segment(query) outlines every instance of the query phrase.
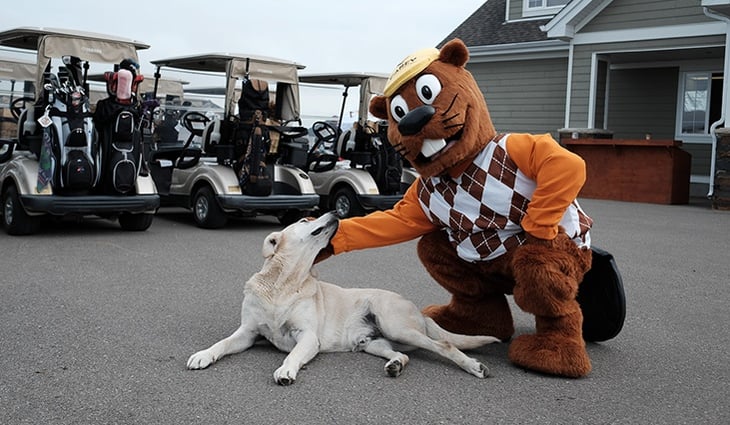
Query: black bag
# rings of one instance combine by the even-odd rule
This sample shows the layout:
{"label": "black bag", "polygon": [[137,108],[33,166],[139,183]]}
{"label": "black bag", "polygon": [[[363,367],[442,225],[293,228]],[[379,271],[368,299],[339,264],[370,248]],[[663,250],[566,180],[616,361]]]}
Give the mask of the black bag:
{"label": "black bag", "polygon": [[98,107],[94,118],[98,125],[102,125],[100,132],[104,156],[102,166],[102,178],[105,192],[117,194],[126,194],[133,191],[141,163],[141,131],[139,127],[139,104],[124,105],[109,99],[103,103],[103,111]]}
{"label": "black bag", "polygon": [[91,156],[91,151],[85,130],[85,124],[83,112],[69,108],[69,112],[54,112],[64,117],[67,121],[69,127],[69,131],[62,145],[58,146],[58,153],[63,152],[61,168],[60,172],[62,173],[60,187],[64,190],[68,190],[76,192],[89,190],[94,186],[96,178],[96,171],[94,161]]}
{"label": "black bag", "polygon": [[140,134],[136,127],[137,121],[135,116],[130,110],[123,110],[118,113],[115,121],[113,130],[108,162],[107,163],[107,171],[111,177],[111,185],[114,191],[124,194],[133,191],[139,168],[141,152],[140,145]]}
{"label": "black bag", "polygon": [[241,167],[238,174],[239,180],[239,184],[244,194],[254,196],[266,196],[270,195],[273,187],[273,166],[266,163],[266,156],[270,147],[270,140],[268,136],[268,130],[261,126],[256,125],[252,129],[248,138],[248,142],[244,156],[240,159]]}
{"label": "black bag", "polygon": [[91,188],[94,182],[94,171],[92,163],[82,151],[74,149],[68,152],[66,162],[63,166],[63,173],[64,187],[73,190],[83,190]]}
{"label": "black bag", "polygon": [[585,275],[579,287],[577,298],[583,314],[583,337],[585,341],[596,342],[604,341],[617,336],[623,327],[626,311],[626,301],[622,279],[613,256],[608,252],[596,247],[592,247],[592,267]]}
{"label": "black bag", "polygon": [[254,117],[256,110],[261,111],[264,122],[268,114],[269,104],[269,93],[268,84],[266,81],[254,79],[245,79],[243,83],[241,95],[238,102],[240,119],[244,122],[250,122]]}

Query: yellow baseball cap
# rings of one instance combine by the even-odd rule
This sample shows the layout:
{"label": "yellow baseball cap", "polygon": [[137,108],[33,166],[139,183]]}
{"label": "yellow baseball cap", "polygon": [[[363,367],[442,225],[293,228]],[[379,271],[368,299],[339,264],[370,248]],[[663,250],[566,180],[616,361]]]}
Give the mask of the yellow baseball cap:
{"label": "yellow baseball cap", "polygon": [[435,48],[427,48],[418,51],[408,56],[398,64],[386,83],[384,90],[384,96],[389,97],[405,83],[427,67],[439,57],[439,50]]}

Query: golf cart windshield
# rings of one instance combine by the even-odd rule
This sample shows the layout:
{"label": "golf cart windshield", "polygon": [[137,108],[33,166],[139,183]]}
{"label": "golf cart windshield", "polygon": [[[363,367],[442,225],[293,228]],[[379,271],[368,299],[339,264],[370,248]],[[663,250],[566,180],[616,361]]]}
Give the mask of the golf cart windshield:
{"label": "golf cart windshield", "polygon": [[0,81],[9,81],[17,83],[28,82],[34,82],[36,74],[36,64],[30,61],[25,61],[20,59],[4,58],[0,58]]}
{"label": "golf cart windshield", "polygon": [[302,83],[326,85],[339,85],[344,87],[342,107],[339,116],[339,121],[338,126],[341,125],[347,94],[350,87],[359,87],[358,124],[365,127],[368,119],[368,111],[370,99],[375,95],[383,94],[382,93],[388,78],[386,74],[350,72],[352,73],[327,73],[302,75],[299,79]]}

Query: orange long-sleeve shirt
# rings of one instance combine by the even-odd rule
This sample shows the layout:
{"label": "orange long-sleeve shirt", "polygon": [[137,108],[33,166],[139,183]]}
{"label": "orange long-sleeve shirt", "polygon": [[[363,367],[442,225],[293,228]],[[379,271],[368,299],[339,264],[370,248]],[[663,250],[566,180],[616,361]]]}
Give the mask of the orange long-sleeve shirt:
{"label": "orange long-sleeve shirt", "polygon": [[[536,187],[520,225],[528,233],[540,239],[552,239],[558,234],[558,226],[568,206],[574,201],[585,181],[586,174],[584,161],[578,156],[560,146],[550,135],[510,134],[506,143],[507,153],[523,174],[536,183]],[[425,214],[419,202],[417,191],[421,184],[418,179],[407,191],[404,196],[392,209],[374,212],[363,217],[356,217],[340,221],[339,228],[332,241],[335,254],[360,249],[390,245],[414,239],[439,228]]]}

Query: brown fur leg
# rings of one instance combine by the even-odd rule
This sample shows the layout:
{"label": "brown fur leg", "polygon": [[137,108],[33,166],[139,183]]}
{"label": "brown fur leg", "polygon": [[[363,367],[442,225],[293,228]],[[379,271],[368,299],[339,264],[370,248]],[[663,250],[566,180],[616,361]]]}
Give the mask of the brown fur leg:
{"label": "brown fur leg", "polygon": [[452,300],[446,305],[432,305],[423,309],[424,314],[434,319],[440,326],[452,332],[473,335],[491,335],[504,340],[509,339],[514,332],[513,321],[510,309],[504,294],[511,291],[512,280],[499,274],[506,268],[507,262],[498,262],[489,265],[468,263],[458,257],[445,232],[439,231],[424,236],[418,243],[418,254],[427,271],[439,284],[452,294]]}
{"label": "brown fur leg", "polygon": [[582,337],[578,337],[582,323],[582,313],[578,310],[571,314],[556,318],[536,317],[537,333],[530,335],[520,335],[511,342],[508,354],[510,360],[517,365],[540,372],[574,378],[578,378],[586,375],[590,372],[592,367]]}
{"label": "brown fur leg", "polygon": [[514,301],[524,310],[535,315],[536,331],[535,335],[522,335],[514,339],[509,348],[509,357],[512,362],[523,367],[545,373],[575,378],[584,376],[590,372],[591,365],[582,336],[582,313],[576,299],[578,285],[582,278],[590,261],[590,252],[580,250],[562,234],[550,244],[528,244],[517,249],[512,262],[516,282],[514,290]]}
{"label": "brown fur leg", "polygon": [[429,305],[422,310],[423,314],[433,319],[443,328],[451,332],[468,335],[490,335],[505,341],[509,340],[514,332],[514,328],[510,309],[505,296],[500,293],[492,297],[484,298],[474,302],[454,296],[449,304],[443,305]]}

